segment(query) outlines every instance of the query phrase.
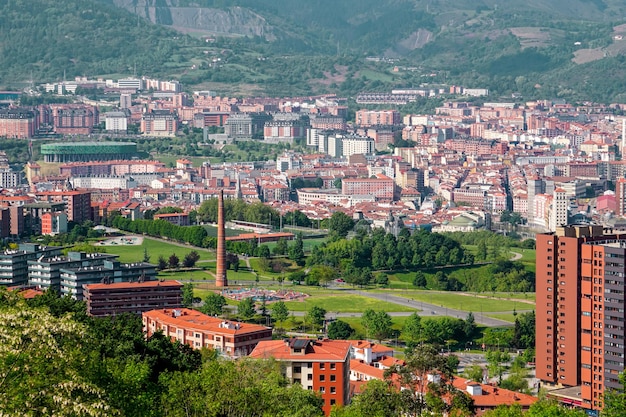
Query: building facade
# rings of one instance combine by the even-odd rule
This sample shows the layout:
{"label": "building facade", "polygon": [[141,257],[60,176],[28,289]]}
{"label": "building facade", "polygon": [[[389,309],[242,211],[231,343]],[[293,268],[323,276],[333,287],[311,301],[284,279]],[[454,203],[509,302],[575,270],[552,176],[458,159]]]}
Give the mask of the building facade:
{"label": "building facade", "polygon": [[341,406],[349,404],[350,394],[350,357],[351,343],[346,341],[332,340],[289,339],[260,342],[249,357],[260,359],[272,358],[285,364],[285,375],[290,384],[300,383],[304,389],[312,390],[320,393],[324,402],[322,409],[328,417],[333,406]]}
{"label": "building facade", "polygon": [[602,407],[602,393],[608,387],[617,387],[617,374],[624,369],[624,277],[626,249],[626,234],[605,234],[601,226],[561,226],[553,233],[537,234],[536,283],[536,376],[544,383],[559,387],[580,387],[581,396],[577,401],[582,408],[597,410]]}
{"label": "building facade", "polygon": [[87,313],[92,316],[103,316],[116,315],[125,313],[138,314],[157,309],[176,309],[182,307],[182,284],[177,281],[145,281],[141,282],[100,283],[84,285],[83,294],[87,304]]}
{"label": "building facade", "polygon": [[168,337],[197,349],[205,347],[213,349],[227,356],[235,358],[245,356],[251,353],[260,341],[271,341],[272,329],[268,327],[246,323],[235,322],[205,315],[195,310],[183,308],[181,309],[165,309],[153,310],[142,313],[144,333],[148,337],[160,330]]}

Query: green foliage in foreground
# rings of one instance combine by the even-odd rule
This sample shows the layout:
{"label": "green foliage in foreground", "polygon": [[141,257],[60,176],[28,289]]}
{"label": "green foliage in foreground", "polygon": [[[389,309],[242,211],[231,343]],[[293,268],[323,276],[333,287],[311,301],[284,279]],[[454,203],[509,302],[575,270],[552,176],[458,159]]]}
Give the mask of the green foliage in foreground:
{"label": "green foliage in foreground", "polygon": [[[318,393],[302,389],[300,385],[288,386],[280,364],[271,360],[222,360],[210,350],[198,351],[169,339],[160,333],[145,340],[140,317],[128,315],[102,318],[86,317],[84,303],[60,297],[51,292],[27,301],[0,288],[0,322],[11,325],[0,326],[0,374],[6,376],[0,380],[0,414],[37,416],[54,415],[72,417],[126,416],[133,417],[187,416],[228,417],[243,416],[322,417],[322,402]],[[470,415],[471,402],[465,394],[455,390],[448,384],[429,384],[427,388],[417,382],[426,380],[425,375],[436,370],[449,377],[454,366],[450,360],[431,345],[419,345],[407,353],[406,366],[398,366],[386,372],[386,379],[396,374],[402,384],[412,385],[412,389],[396,392],[386,381],[371,381],[350,406],[334,409],[332,415],[347,417],[418,415],[423,412],[435,413],[455,413],[460,416]],[[577,412],[565,410],[552,403],[541,401],[532,407],[527,416],[579,417]],[[605,398],[607,410],[622,410],[623,393],[612,393]],[[492,411],[490,417],[519,417],[522,412],[514,407]],[[454,400],[450,403],[440,400],[447,395]]]}

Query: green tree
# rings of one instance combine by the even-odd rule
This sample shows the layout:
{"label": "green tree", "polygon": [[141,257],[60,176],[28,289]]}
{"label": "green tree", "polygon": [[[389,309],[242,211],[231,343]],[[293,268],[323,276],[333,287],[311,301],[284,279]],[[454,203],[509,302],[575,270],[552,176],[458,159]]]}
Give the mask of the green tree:
{"label": "green tree", "polygon": [[351,404],[343,409],[335,410],[331,413],[331,417],[399,417],[401,414],[402,397],[398,390],[386,381],[378,380],[374,379],[369,381],[360,395],[354,397]]}
{"label": "green tree", "polygon": [[341,320],[336,320],[331,322],[328,326],[328,339],[340,339],[342,340],[349,339],[354,332],[354,330],[348,323]]}
{"label": "green tree", "polygon": [[335,278],[336,274],[333,268],[326,265],[316,265],[311,268],[308,274],[311,280],[318,283],[322,286],[327,286]]}
{"label": "green tree", "polygon": [[147,263],[150,262],[150,258],[151,258],[148,252],[147,248],[144,248],[143,257],[142,261]]}
{"label": "green tree", "polygon": [[383,311],[376,312],[372,309],[366,309],[362,315],[361,322],[367,333],[367,336],[376,339],[380,342],[390,336],[392,329],[392,321],[390,315]]}
{"label": "green tree", "polygon": [[603,396],[604,406],[601,414],[604,417],[615,417],[622,416],[626,407],[626,371],[619,374],[619,381],[622,387],[618,390],[610,389],[606,389]]}
{"label": "green tree", "polygon": [[194,289],[192,283],[187,283],[183,285],[182,292],[182,303],[183,307],[187,307],[188,308],[192,307],[194,298],[194,292],[193,294]]}
{"label": "green tree", "polygon": [[478,242],[476,257],[478,260],[483,261],[487,259],[487,246],[485,240],[480,240],[482,241]]}
{"label": "green tree", "polygon": [[331,216],[328,222],[328,228],[330,232],[341,238],[345,238],[350,230],[352,230],[355,224],[353,220],[349,216],[342,212],[338,211]]}
{"label": "green tree", "polygon": [[169,256],[168,260],[168,264],[170,268],[175,269],[179,267],[179,260],[178,256],[174,253],[173,253]]}
{"label": "green tree", "polygon": [[465,368],[464,375],[467,378],[473,381],[477,382],[482,383],[483,379],[483,375],[484,371],[482,367],[478,364],[474,364]]}
{"label": "green tree", "polygon": [[266,245],[262,245],[258,247],[257,252],[257,256],[268,259],[271,257],[271,252],[268,246]]}
{"label": "green tree", "polygon": [[510,360],[510,355],[506,352],[489,350],[485,356],[488,363],[488,368],[490,377],[498,377],[499,384],[502,382],[502,376],[506,369],[504,364]]}
{"label": "green tree", "polygon": [[323,308],[318,306],[313,306],[306,314],[305,321],[310,324],[316,328],[321,328],[323,325],[327,311]]}
{"label": "green tree", "polygon": [[422,337],[421,328],[421,318],[416,312],[410,315],[405,322],[403,330],[403,338],[409,345],[414,346],[423,341]]}
{"label": "green tree", "polygon": [[186,254],[183,260],[183,266],[187,268],[193,268],[198,260],[200,259],[200,256],[197,251],[194,250]]}
{"label": "green tree", "polygon": [[237,308],[238,314],[243,320],[248,320],[252,318],[256,314],[256,310],[254,300],[251,298],[245,298],[241,300]]}
{"label": "green tree", "polygon": [[166,269],[168,264],[167,261],[163,255],[160,255],[157,262],[157,269],[162,270]]}
{"label": "green tree", "polygon": [[286,255],[288,252],[288,245],[287,241],[283,238],[280,238],[274,247],[272,251],[273,255]]}
{"label": "green tree", "polygon": [[304,266],[305,255],[304,253],[302,235],[298,233],[292,245],[289,246],[289,259],[293,260],[300,266]]}
{"label": "green tree", "polygon": [[272,305],[271,310],[271,316],[275,321],[283,323],[289,316],[289,311],[286,305],[283,301],[277,301]]}
{"label": "green tree", "polygon": [[223,313],[223,309],[227,304],[225,297],[220,294],[215,293],[211,292],[205,297],[203,305],[198,309],[203,313],[212,316],[218,316]]}
{"label": "green tree", "polygon": [[417,271],[414,277],[412,284],[416,287],[422,288],[426,288],[427,284],[426,276],[425,275],[422,271]]}
{"label": "green tree", "polygon": [[474,314],[471,312],[469,312],[465,320],[464,327],[464,331],[466,339],[471,341],[475,335],[477,330],[477,326],[475,320]]}
{"label": "green tree", "polygon": [[86,378],[80,371],[84,365],[86,352],[81,349],[87,330],[85,326],[71,319],[70,316],[56,317],[41,309],[28,309],[24,304],[15,307],[0,309],[0,322],[12,324],[0,326],[0,368],[2,375],[0,379],[0,414],[7,415],[25,415],[42,416],[47,415],[89,417],[116,415],[118,410],[113,409],[107,401],[105,392]]}

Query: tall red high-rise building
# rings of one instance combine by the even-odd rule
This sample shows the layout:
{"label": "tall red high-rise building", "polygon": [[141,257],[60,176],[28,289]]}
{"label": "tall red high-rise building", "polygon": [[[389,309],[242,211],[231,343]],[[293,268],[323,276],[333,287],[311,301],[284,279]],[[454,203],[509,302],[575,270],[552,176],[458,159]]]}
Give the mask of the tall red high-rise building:
{"label": "tall red high-rise building", "polygon": [[536,272],[536,375],[542,382],[559,387],[580,387],[580,398],[569,402],[587,409],[597,410],[602,408],[602,395],[605,388],[618,387],[618,374],[624,370],[625,344],[624,326],[626,253],[626,234],[605,233],[602,226],[570,226],[557,228],[556,233],[537,234]]}
{"label": "tall red high-rise building", "polygon": [[218,228],[217,235],[216,268],[216,287],[224,287],[228,286],[227,278],[226,263],[225,233],[224,206],[224,201],[223,190],[220,190],[218,201]]}

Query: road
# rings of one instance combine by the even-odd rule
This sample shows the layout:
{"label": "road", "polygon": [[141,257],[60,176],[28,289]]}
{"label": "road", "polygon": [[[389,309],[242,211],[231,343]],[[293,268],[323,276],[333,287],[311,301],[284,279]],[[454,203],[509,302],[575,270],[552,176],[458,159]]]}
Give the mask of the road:
{"label": "road", "polygon": [[[447,316],[465,319],[468,313],[467,311],[459,310],[423,302],[411,300],[406,298],[391,294],[370,293],[358,290],[345,290],[349,293],[376,299],[383,301],[414,308],[417,310],[422,310],[422,316],[426,316],[430,311],[430,315],[439,316]],[[474,317],[476,323],[490,327],[511,326],[513,323],[485,316],[481,314],[475,314]]]}
{"label": "road", "polygon": [[[415,309],[416,312],[421,311],[421,317],[432,316],[448,316],[463,319],[467,317],[468,312],[429,303],[407,299],[407,298],[392,294],[373,293],[365,291],[334,287],[333,289],[342,293],[362,296]],[[474,313],[475,322],[489,327],[495,327],[512,326],[511,322],[489,317],[479,313]],[[349,313],[327,312],[327,318],[346,317],[359,317],[363,314],[359,312]],[[389,316],[396,317],[410,316],[413,312],[388,312]],[[252,281],[238,281],[237,283],[231,282],[231,285],[254,286],[256,283]],[[292,312],[297,316],[303,316],[306,312]],[[202,283],[202,281],[180,281],[183,282]],[[527,310],[519,310],[518,313],[524,312]]]}

